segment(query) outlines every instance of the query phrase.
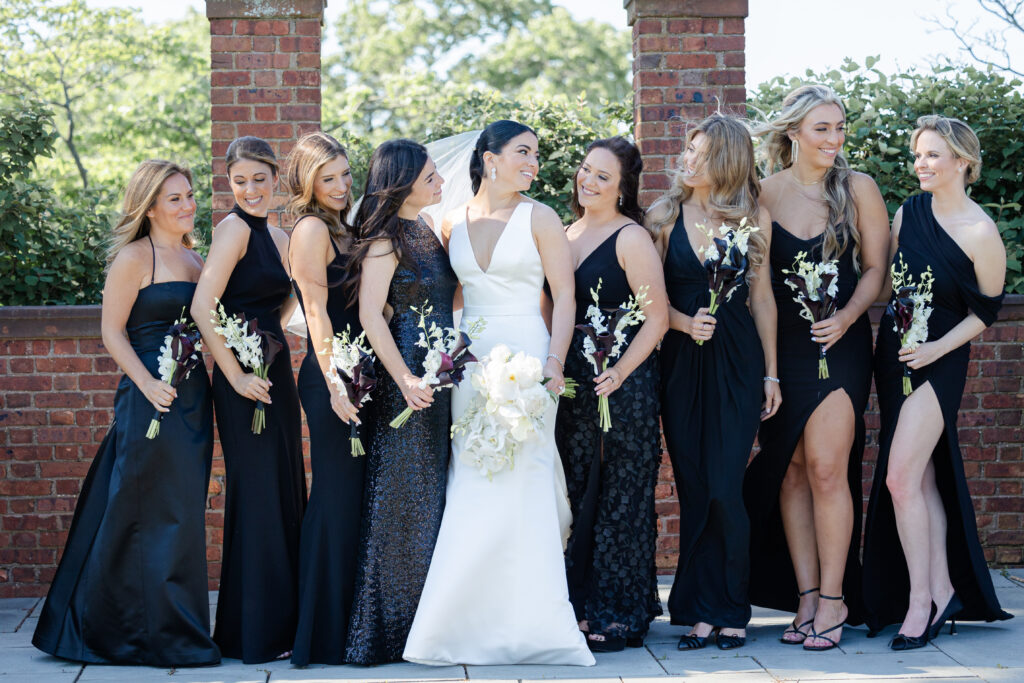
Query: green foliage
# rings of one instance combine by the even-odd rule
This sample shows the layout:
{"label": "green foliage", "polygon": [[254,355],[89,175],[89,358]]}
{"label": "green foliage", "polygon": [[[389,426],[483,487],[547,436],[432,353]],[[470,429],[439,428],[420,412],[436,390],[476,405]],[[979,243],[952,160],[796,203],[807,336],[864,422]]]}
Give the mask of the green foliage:
{"label": "green foliage", "polygon": [[873,67],[878,59],[869,57],[864,68],[848,59],[840,69],[818,74],[808,69],[805,79],[785,79],[778,77],[758,86],[748,105],[752,119],[777,111],[785,94],[801,83],[816,82],[830,86],[843,98],[847,111],[846,155],[854,168],[873,177],[882,192],[891,216],[907,197],[920,191],[913,167],[909,140],[918,117],[931,113],[962,119],[978,133],[983,153],[983,166],[980,180],[969,187],[969,195],[986,209],[1000,228],[1007,250],[1007,292],[1024,293],[1024,216],[1020,210],[1024,202],[1024,165],[1020,152],[1024,147],[1024,101],[1020,80],[1011,80],[992,70],[983,71],[972,67],[935,66],[929,74],[912,70],[888,75]]}

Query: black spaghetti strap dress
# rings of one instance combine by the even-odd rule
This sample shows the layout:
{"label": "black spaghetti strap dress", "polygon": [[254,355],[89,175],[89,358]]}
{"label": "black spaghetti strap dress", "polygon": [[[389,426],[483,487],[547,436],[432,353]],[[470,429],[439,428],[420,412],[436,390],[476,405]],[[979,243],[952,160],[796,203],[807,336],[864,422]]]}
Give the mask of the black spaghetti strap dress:
{"label": "black spaghetti strap dress", "polygon": [[[911,382],[915,390],[927,381],[938,397],[945,429],[932,455],[936,480],[947,518],[947,556],[951,581],[964,606],[956,616],[957,620],[1006,620],[1012,617],[999,606],[978,537],[974,508],[966,480],[957,434],[957,416],[965,384],[971,346],[968,342],[929,365],[912,371]],[[886,484],[889,451],[904,398],[902,391],[903,365],[898,359],[900,341],[889,315],[884,315],[880,323],[874,360],[881,421],[879,454],[866,518],[864,556],[864,600],[867,613],[866,621],[872,632],[901,621],[908,608],[909,584],[906,562],[897,531],[892,500]],[[932,312],[928,322],[928,341],[942,337],[972,312],[988,326],[995,322],[1003,297],[988,297],[979,290],[973,263],[936,220],[931,209],[932,197],[927,193],[913,196],[904,203],[896,261],[902,256],[916,282],[929,265],[934,276]]]}
{"label": "black spaghetti strap dress", "polygon": [[[575,399],[559,401],[555,433],[559,453],[562,459],[574,521],[566,555],[569,595],[578,620],[587,620],[591,632],[630,638],[642,637],[661,610],[656,574],[657,517],[655,510],[655,490],[660,464],[660,437],[657,353],[650,354],[609,398],[612,427],[607,433],[600,428],[593,367],[583,354],[583,332],[576,332],[565,362],[565,376],[575,378],[580,385]],[[621,227],[585,258],[575,272],[576,324],[587,324],[586,311],[594,302],[589,292],[601,282],[599,307],[613,312],[633,295],[625,274],[616,257],[616,243]],[[627,340],[632,341],[640,326],[626,328]]]}
{"label": "black spaghetti strap dress", "polygon": [[[687,334],[670,328],[661,345],[661,396],[663,429],[673,468],[680,510],[679,561],[668,604],[673,625],[692,625],[699,622],[730,628],[745,628],[752,614],[748,597],[749,567],[749,524],[742,497],[743,476],[759,423],[763,397],[764,356],[762,344],[747,305],[749,286],[745,282],[717,309],[714,336],[700,346]],[[670,306],[690,316],[710,303],[706,271],[689,242],[681,209],[669,240],[665,261],[665,277]]]}
{"label": "black spaghetti strap dress", "polygon": [[[346,649],[347,663],[370,664],[400,661],[427,575],[443,513],[450,451],[451,390],[435,392],[430,407],[415,412],[401,428],[393,429],[388,423],[408,406],[398,386],[381,364],[376,367],[379,381],[372,398],[373,409],[363,421],[363,441],[366,448],[366,478],[356,586]],[[422,220],[399,219],[408,236],[409,256],[416,268],[397,265],[386,300],[394,312],[388,327],[409,369],[419,376],[427,350],[416,345],[420,333],[418,314],[410,310],[428,300],[434,311],[430,320],[443,327],[453,327],[453,301],[457,280],[446,253],[431,228]],[[347,452],[347,438],[341,447]]]}
{"label": "black spaghetti strap dress", "polygon": [[[865,441],[864,413],[870,392],[872,343],[870,322],[866,313],[853,323],[839,341],[826,352],[830,378],[818,379],[819,345],[811,340],[810,322],[800,316],[801,307],[793,298],[794,293],[785,283],[784,269],[791,269],[797,252],[807,252],[807,260],[821,261],[824,234],[806,240],[794,236],[778,223],[773,223],[771,254],[772,285],[778,313],[777,342],[779,375],[784,399],[777,414],[761,424],[758,438],[760,450],[748,467],[744,481],[744,499],[751,522],[751,569],[750,598],[752,604],[792,612],[798,609],[798,587],[783,527],[779,500],[781,486],[794,452],[809,419],[820,404],[834,391],[844,391],[850,399],[855,419],[855,438],[849,455],[848,476],[854,519],[844,577],[843,591],[849,612],[846,623],[853,625],[862,623],[860,547],[863,499],[862,480],[862,460]],[[855,267],[853,247],[850,243],[838,258],[838,308],[846,307],[860,279]]]}
{"label": "black spaghetti strap dress", "polygon": [[[152,441],[145,436],[156,409],[127,376],[121,377],[114,400],[114,421],[94,457],[77,502],[67,543],[44,605],[32,641],[36,648],[58,657],[87,663],[144,665],[164,668],[213,665],[220,661],[220,653],[210,636],[205,545],[205,510],[213,443],[213,418],[208,376],[202,364],[177,386],[177,397],[162,418],[160,433]],[[153,377],[159,377],[159,352],[169,328],[190,306],[196,283],[185,281],[152,283],[139,291],[125,327],[133,349]]]}
{"label": "black spaghetti strap dress", "polygon": [[[312,484],[308,505],[303,519],[299,555],[299,592],[298,625],[291,663],[302,667],[310,663],[343,664],[354,586],[363,493],[365,457],[352,457],[349,447],[350,425],[340,419],[331,407],[331,393],[321,369],[310,336],[307,340],[307,351],[299,372],[298,387],[309,431]],[[348,255],[340,252],[332,239],[335,256],[326,269],[328,291],[326,309],[334,333],[349,330],[350,338],[355,339],[361,332],[357,306],[348,307],[341,285],[347,270]],[[373,400],[359,410],[363,421]],[[301,292],[296,284],[295,291],[304,310]]]}
{"label": "black spaghetti strap dress", "polygon": [[221,298],[227,314],[242,314],[248,319],[257,318],[260,329],[274,333],[284,346],[269,368],[271,404],[266,406],[266,425],[260,435],[250,431],[255,402],[238,394],[217,366],[213,373],[213,397],[226,471],[226,493],[221,581],[217,606],[214,638],[225,656],[253,664],[269,661],[292,649],[297,619],[297,569],[300,527],[306,500],[305,480],[300,439],[300,410],[288,346],[280,322],[280,309],[291,293],[291,285],[264,217],[254,217],[236,206],[232,211],[251,228],[246,252],[236,265]]}

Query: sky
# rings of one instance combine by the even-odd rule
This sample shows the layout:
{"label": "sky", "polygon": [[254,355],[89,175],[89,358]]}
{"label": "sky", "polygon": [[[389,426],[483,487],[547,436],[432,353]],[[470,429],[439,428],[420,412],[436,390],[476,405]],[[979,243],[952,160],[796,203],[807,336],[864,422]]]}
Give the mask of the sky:
{"label": "sky", "polygon": [[[850,57],[862,65],[866,56],[881,56],[878,68],[887,73],[912,66],[927,67],[932,56],[943,55],[958,58],[957,42],[950,34],[938,31],[926,19],[944,16],[947,5],[965,25],[977,20],[979,28],[996,27],[973,0],[789,0],[749,0],[749,15],[746,22],[746,80],[748,89],[777,75],[802,76],[807,68],[822,71],[840,66],[844,57]],[[554,0],[554,4],[566,7],[576,18],[591,18],[625,28],[626,16],[622,0]],[[91,6],[132,6],[141,8],[146,20],[157,21],[183,15],[188,5],[204,12],[203,0],[171,2],[164,0],[86,0]],[[1024,40],[1019,40],[1012,57],[1024,69]],[[342,0],[329,0],[326,12],[329,19],[337,13]]]}

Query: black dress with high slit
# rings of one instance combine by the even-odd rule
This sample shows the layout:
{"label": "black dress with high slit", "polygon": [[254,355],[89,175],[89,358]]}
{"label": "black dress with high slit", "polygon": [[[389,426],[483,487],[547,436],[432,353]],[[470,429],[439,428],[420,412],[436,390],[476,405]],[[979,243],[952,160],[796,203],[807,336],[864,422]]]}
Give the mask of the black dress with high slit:
{"label": "black dress with high slit", "polygon": [[[220,653],[210,636],[205,545],[205,510],[213,443],[213,416],[206,367],[198,366],[177,386],[177,396],[162,420],[159,434],[152,441],[145,436],[156,409],[127,376],[121,377],[114,400],[114,420],[91,465],[80,494],[64,552],[40,614],[32,642],[38,649],[62,658],[89,663],[175,667],[214,665],[220,661]],[[139,291],[126,324],[127,336],[137,356],[154,377],[158,377],[160,349],[171,325],[189,308],[196,285],[190,281],[152,283]]]}
{"label": "black dress with high slit", "polygon": [[[654,492],[660,466],[660,439],[657,352],[651,353],[609,397],[612,428],[604,433],[599,425],[598,398],[593,389],[594,367],[583,355],[583,332],[576,331],[565,364],[565,376],[578,380],[577,398],[560,400],[555,432],[559,453],[563,462],[574,522],[566,553],[569,596],[579,620],[587,620],[590,631],[620,637],[639,637],[645,635],[652,620],[662,612],[657,587],[656,567],[657,521]],[[626,276],[616,257],[616,243],[621,227],[583,260],[575,272],[576,324],[587,324],[586,311],[594,302],[589,293],[601,281],[599,308],[613,312],[633,295]],[[640,327],[626,328],[627,339],[631,342]]]}
{"label": "black dress with high slit", "polygon": [[[964,606],[956,616],[957,620],[1004,620],[1012,617],[999,606],[978,537],[975,513],[966,479],[958,441],[957,417],[966,379],[970,350],[969,342],[924,367],[911,371],[911,383],[915,390],[926,382],[931,385],[939,404],[945,428],[932,455],[936,481],[947,520],[947,556],[950,579]],[[864,597],[867,625],[874,631],[902,620],[909,606],[909,580],[906,563],[897,529],[892,500],[886,484],[890,448],[904,398],[902,391],[904,364],[898,360],[900,341],[888,313],[880,322],[874,361],[881,420],[878,455],[865,525],[864,566]],[[973,262],[934,218],[931,207],[932,197],[927,193],[913,196],[904,203],[896,261],[902,257],[916,283],[929,265],[934,276],[932,310],[928,323],[928,341],[938,340],[972,312],[988,326],[996,320],[1003,296],[988,297],[979,290]]]}
{"label": "black dress with high slit", "polygon": [[[366,457],[353,457],[348,448],[351,426],[339,418],[331,406],[331,393],[319,364],[310,336],[298,379],[298,388],[309,432],[312,484],[308,505],[303,519],[299,555],[299,591],[298,624],[291,662],[301,667],[310,663],[339,664],[344,662],[344,651],[353,597]],[[347,271],[348,256],[339,250],[331,239],[335,256],[326,268],[327,299],[325,308],[335,334],[348,330],[353,341],[362,331],[356,306],[349,307],[341,285]],[[371,400],[359,409],[362,421],[373,404]],[[295,291],[305,312],[301,292],[296,284]]]}
{"label": "black dress with high slit", "polygon": [[[864,413],[870,392],[872,343],[870,321],[865,312],[826,353],[829,375],[828,379],[819,379],[818,362],[820,345],[812,340],[809,321],[800,316],[801,306],[793,299],[794,291],[785,284],[784,269],[791,270],[798,252],[806,252],[805,260],[821,262],[824,234],[808,239],[797,238],[778,223],[773,223],[770,265],[778,318],[777,329],[778,370],[784,399],[776,415],[761,424],[758,438],[760,450],[748,467],[744,481],[744,499],[751,522],[751,567],[750,598],[753,605],[793,612],[798,608],[798,587],[784,531],[780,507],[780,489],[791,459],[808,421],[820,404],[834,391],[844,391],[849,398],[853,409],[855,436],[850,452],[847,471],[854,520],[844,577],[843,592],[849,611],[848,624],[862,623],[860,549],[863,492],[861,466],[865,440]],[[853,247],[850,243],[838,257],[837,308],[846,307],[860,279],[855,266]]]}
{"label": "black dress with high slit", "polygon": [[280,309],[291,294],[291,284],[264,217],[254,217],[236,206],[232,212],[251,228],[246,252],[236,265],[220,299],[229,315],[242,314],[248,319],[256,318],[261,329],[274,333],[284,346],[269,368],[271,404],[266,406],[266,424],[261,434],[253,434],[251,425],[256,402],[238,394],[218,367],[213,371],[213,397],[226,471],[226,492],[222,567],[214,636],[224,656],[254,664],[269,661],[292,649],[296,629],[299,537],[306,495],[301,443],[299,402],[287,344],[280,321]]}
{"label": "black dress with high slit", "polygon": [[[745,282],[717,309],[714,336],[701,346],[682,331],[670,329],[664,338],[660,355],[662,419],[667,448],[672,462],[680,510],[679,561],[668,604],[673,625],[690,625],[701,622],[728,628],[745,628],[751,613],[748,595],[749,565],[749,524],[742,497],[743,475],[758,427],[763,400],[764,353],[748,304],[749,286]],[[665,277],[670,306],[690,316],[710,303],[706,270],[689,243],[681,209],[670,236],[665,259]]]}

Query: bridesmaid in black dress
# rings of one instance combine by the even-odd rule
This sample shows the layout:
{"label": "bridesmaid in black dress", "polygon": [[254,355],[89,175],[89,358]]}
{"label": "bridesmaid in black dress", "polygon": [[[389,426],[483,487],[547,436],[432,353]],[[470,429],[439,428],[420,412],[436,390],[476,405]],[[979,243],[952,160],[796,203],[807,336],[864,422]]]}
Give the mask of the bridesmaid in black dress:
{"label": "bridesmaid in black dress", "polygon": [[[159,380],[159,360],[166,333],[190,303],[203,261],[191,248],[195,209],[189,171],[168,161],[152,160],[141,163],[127,185],[122,215],[114,229],[102,309],[102,341],[125,374],[118,385],[114,406],[114,421],[92,463],[80,495],[66,546],[34,633],[33,645],[50,654],[80,662],[174,667],[215,665],[221,654],[210,637],[205,546],[205,507],[213,443],[212,413],[207,372],[201,364],[175,388]],[[160,432],[152,441],[145,436],[156,411],[163,415]]]}
{"label": "bridesmaid in black dress", "polygon": [[352,177],[345,149],[333,138],[317,130],[300,139],[292,151],[284,180],[290,194],[288,213],[298,217],[291,234],[290,257],[295,289],[308,327],[307,351],[299,373],[298,388],[309,430],[313,485],[302,525],[299,558],[299,591],[298,624],[291,662],[299,666],[315,663],[342,664],[352,601],[360,525],[365,457],[352,457],[345,447],[350,435],[350,420],[360,420],[345,391],[326,379],[332,375],[329,342],[336,332],[348,331],[353,341],[361,331],[356,306],[349,306],[342,289],[352,236],[344,217],[351,205]]}
{"label": "bridesmaid in black dress", "polygon": [[[300,440],[300,410],[289,353],[282,326],[295,306],[286,260],[288,237],[282,230],[267,225],[278,167],[269,144],[258,138],[244,137],[235,140],[227,149],[227,173],[237,206],[215,229],[209,254],[193,300],[192,311],[216,362],[213,375],[213,395],[227,478],[222,569],[214,636],[224,655],[248,663],[266,662],[290,652],[294,639],[297,614],[297,564],[301,521],[306,500],[304,472]],[[242,368],[214,329],[210,313],[218,298],[228,313],[257,319],[260,329],[273,333],[284,346],[271,365],[267,381]],[[250,429],[257,400],[266,404],[266,425],[260,435]]]}
{"label": "bridesmaid in black dress", "polygon": [[[759,434],[760,450],[747,469],[743,494],[751,523],[751,603],[796,613],[779,640],[811,650],[831,650],[840,640],[843,623],[861,624],[860,525],[863,495],[861,466],[865,436],[863,416],[870,390],[871,330],[867,310],[877,297],[884,277],[888,216],[880,193],[871,177],[852,171],[842,154],[845,120],[843,104],[829,88],[814,85],[798,88],[786,97],[779,115],[762,129],[770,169],[783,168],[763,181],[761,201],[774,218],[771,252],[772,285],[778,311],[779,376],[786,400],[776,416],[762,424]],[[837,312],[829,319],[812,324],[800,316],[801,310],[785,280],[799,252],[807,262],[838,261]],[[830,377],[819,379],[818,358],[824,346]]]}
{"label": "bridesmaid in black dress", "polygon": [[[743,475],[760,420],[774,415],[781,401],[776,369],[776,314],[767,256],[772,232],[767,210],[757,208],[759,189],[749,131],[739,120],[715,113],[688,133],[680,166],[671,189],[652,206],[646,221],[657,231],[670,307],[670,328],[661,347],[661,391],[663,430],[673,467],[680,508],[679,562],[669,601],[672,624],[693,626],[677,645],[682,650],[703,648],[709,635],[717,628],[717,647],[727,650],[745,644],[745,628],[751,614],[748,598],[748,521],[741,494]],[[722,223],[735,227],[744,218],[760,227],[750,236],[747,280],[710,316],[708,278],[697,250],[710,242],[698,225],[717,230]]]}
{"label": "bridesmaid in black dress", "polygon": [[[354,222],[360,239],[350,260],[348,289],[351,300],[358,294],[359,316],[368,338],[386,373],[378,371],[379,383],[373,395],[373,409],[364,421],[363,437],[367,452],[362,528],[354,600],[345,656],[347,662],[366,664],[400,661],[427,573],[443,512],[449,453],[450,392],[419,388],[419,376],[426,350],[417,346],[419,316],[410,307],[420,308],[426,299],[434,309],[430,320],[443,327],[451,327],[456,278],[444,249],[420,211],[440,200],[442,180],[423,146],[405,138],[382,143],[371,156],[366,191]],[[393,430],[388,423],[408,406],[416,411],[403,427]]]}
{"label": "bridesmaid in black dress", "polygon": [[[902,626],[889,644],[894,651],[921,647],[937,636],[946,619],[995,621],[1012,618],[998,604],[977,534],[976,521],[958,443],[957,420],[970,354],[970,341],[995,321],[1003,296],[1006,252],[996,225],[966,193],[966,186],[979,178],[981,163],[980,142],[963,121],[930,115],[919,119],[911,140],[922,193],[908,199],[894,217],[890,250],[896,265],[902,260],[916,283],[929,266],[934,276],[932,308],[926,341],[913,349],[903,348],[888,312],[880,322],[875,357],[875,374],[881,414],[880,447],[867,515],[864,554],[864,593],[868,624],[873,632],[902,619]],[[909,367],[913,392],[905,397],[902,390],[904,367]]]}
{"label": "bridesmaid in black dress", "polygon": [[[657,530],[654,495],[660,464],[661,441],[659,417],[657,357],[653,349],[668,328],[667,299],[658,255],[650,234],[642,227],[643,213],[636,198],[643,163],[638,149],[622,137],[592,142],[576,176],[571,206],[579,219],[567,229],[575,266],[576,324],[587,324],[586,311],[594,302],[589,292],[600,284],[600,308],[613,312],[641,287],[647,286],[646,320],[638,327],[627,328],[628,348],[597,377],[582,352],[584,335],[577,331],[565,362],[565,373],[581,382],[576,399],[560,401],[555,436],[564,465],[574,522],[566,553],[570,598],[592,651],[621,651],[627,644],[639,648],[652,620],[661,613],[655,566]],[[598,396],[608,396],[613,428],[605,433],[599,425]]]}

